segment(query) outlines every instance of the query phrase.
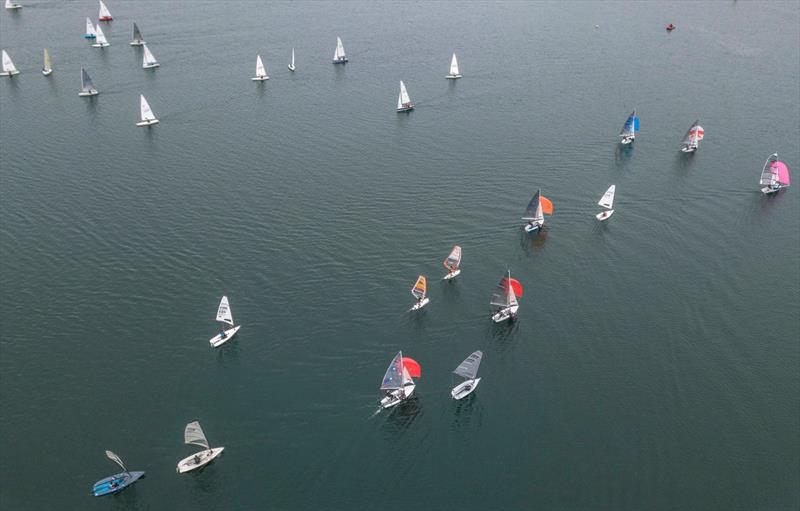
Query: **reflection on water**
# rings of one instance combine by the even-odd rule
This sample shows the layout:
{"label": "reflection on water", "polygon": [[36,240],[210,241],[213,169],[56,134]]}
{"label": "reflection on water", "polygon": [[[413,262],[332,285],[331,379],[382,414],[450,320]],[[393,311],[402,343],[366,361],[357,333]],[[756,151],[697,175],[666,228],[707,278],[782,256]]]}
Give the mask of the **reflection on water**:
{"label": "reflection on water", "polygon": [[451,424],[451,431],[468,430],[479,429],[481,425],[483,416],[483,407],[478,394],[480,391],[480,386],[468,396],[458,401],[453,400],[454,408]]}
{"label": "reflection on water", "polygon": [[630,161],[633,152],[634,143],[624,145],[620,144],[617,144],[615,150],[614,159],[616,166],[621,170],[626,169]]}
{"label": "reflection on water", "polygon": [[404,432],[414,423],[417,418],[422,416],[422,408],[419,397],[415,394],[404,402],[388,410],[387,418],[382,427],[384,431],[393,435]]}

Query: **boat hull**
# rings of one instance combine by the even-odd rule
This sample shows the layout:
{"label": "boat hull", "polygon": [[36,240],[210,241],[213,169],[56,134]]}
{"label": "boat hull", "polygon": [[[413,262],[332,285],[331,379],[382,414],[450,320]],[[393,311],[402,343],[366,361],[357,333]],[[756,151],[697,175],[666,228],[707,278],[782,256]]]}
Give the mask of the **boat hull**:
{"label": "boat hull", "polygon": [[93,485],[92,494],[96,497],[118,493],[134,483],[145,475],[145,471],[133,471],[128,473],[121,473],[110,476],[98,481]]}
{"label": "boat hull", "polygon": [[346,58],[342,59],[335,59],[331,62],[334,64],[344,64],[348,62],[348,59]]}
{"label": "boat hull", "polygon": [[7,10],[17,10],[22,8],[22,5],[18,4],[13,4],[11,5],[6,7]]}
{"label": "boat hull", "polygon": [[258,76],[256,77],[251,78],[252,81],[264,81],[269,80],[269,77],[267,76],[262,76],[264,77]]}
{"label": "boat hull", "polygon": [[147,120],[139,122],[136,123],[136,126],[143,127],[152,125],[160,123],[158,119],[154,119],[152,120]]}
{"label": "boat hull", "polygon": [[681,150],[684,153],[694,153],[697,149],[697,147],[682,147]]}
{"label": "boat hull", "polygon": [[42,70],[42,74],[45,76],[49,76],[54,71],[51,69],[47,70]]}
{"label": "boat hull", "polygon": [[410,308],[410,311],[418,310],[422,308],[430,302],[428,301],[430,301],[428,297],[425,297],[424,299],[417,302]]}
{"label": "boat hull", "polygon": [[480,382],[481,378],[466,380],[451,390],[451,395],[454,400],[458,400],[462,399],[473,392],[476,388]]}
{"label": "boat hull", "polygon": [[92,96],[99,94],[99,91],[95,90],[91,90],[93,91],[80,91],[78,94],[78,95],[83,97]]}
{"label": "boat hull", "polygon": [[787,187],[783,186],[780,186],[776,188],[775,188],[767,186],[761,189],[761,192],[765,194],[765,195],[769,195],[774,194]]}
{"label": "boat hull", "polygon": [[241,327],[241,324],[230,329],[225,331],[225,335],[223,338],[219,333],[208,341],[212,347],[218,347],[222,345],[231,339],[238,331]]}
{"label": "boat hull", "polygon": [[95,48],[104,48],[110,46],[110,43],[97,43],[90,45]]}
{"label": "boat hull", "polygon": [[407,107],[397,108],[397,112],[400,113],[404,112],[408,112],[414,109],[414,106],[411,106]]}
{"label": "boat hull", "polygon": [[526,233],[533,233],[538,231],[542,228],[543,224],[543,223],[529,223],[525,225],[524,229]]}
{"label": "boat hull", "polygon": [[83,37],[86,39],[95,39],[96,37],[96,35],[92,34],[85,34]]}
{"label": "boat hull", "polygon": [[160,63],[156,63],[152,64],[142,65],[143,69],[147,69],[160,67]]}
{"label": "boat hull", "polygon": [[411,383],[405,385],[403,390],[399,389],[392,391],[390,395],[386,396],[379,401],[382,408],[387,409],[395,406],[410,398],[413,394],[415,389],[415,384]]}
{"label": "boat hull", "polygon": [[610,217],[613,214],[614,210],[609,210],[596,214],[596,219],[600,221],[604,221]]}
{"label": "boat hull", "polygon": [[145,43],[145,41],[133,41],[129,43],[132,46],[143,46]]}
{"label": "boat hull", "polygon": [[516,317],[519,305],[515,305],[500,310],[493,314],[491,318],[495,323],[499,323]]}
{"label": "boat hull", "polygon": [[458,74],[460,75],[448,75],[444,78],[449,79],[458,79],[462,77],[462,75]]}
{"label": "boat hull", "polygon": [[109,16],[99,17],[99,21],[105,21],[103,22],[112,21],[113,19],[113,17]]}
{"label": "boat hull", "polygon": [[443,280],[450,280],[454,278],[460,274],[461,270],[460,269],[456,269],[443,277]]}
{"label": "boat hull", "polygon": [[290,64],[291,65],[287,65],[288,69],[293,72],[294,72],[296,68]]}
{"label": "boat hull", "polygon": [[11,71],[9,72],[0,72],[0,76],[6,76],[10,77],[19,74],[19,71]]}
{"label": "boat hull", "polygon": [[625,145],[632,143],[635,139],[633,138],[623,138],[620,140],[620,144]]}
{"label": "boat hull", "polygon": [[218,448],[214,448],[196,453],[185,458],[178,463],[175,471],[180,474],[199,469],[210,463],[225,451],[223,446]]}

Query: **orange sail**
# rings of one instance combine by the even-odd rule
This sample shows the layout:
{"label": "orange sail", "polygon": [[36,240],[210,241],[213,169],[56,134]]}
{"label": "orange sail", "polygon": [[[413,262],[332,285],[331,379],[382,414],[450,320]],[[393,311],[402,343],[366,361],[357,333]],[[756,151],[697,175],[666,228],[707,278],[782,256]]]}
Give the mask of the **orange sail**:
{"label": "orange sail", "polygon": [[550,199],[547,198],[543,196],[541,196],[540,201],[540,205],[541,203],[543,213],[550,215],[554,214],[553,213],[553,204]]}
{"label": "orange sail", "polygon": [[420,275],[417,280],[414,286],[411,290],[412,295],[414,296],[419,300],[425,299],[427,286],[426,285],[426,278],[422,275]]}

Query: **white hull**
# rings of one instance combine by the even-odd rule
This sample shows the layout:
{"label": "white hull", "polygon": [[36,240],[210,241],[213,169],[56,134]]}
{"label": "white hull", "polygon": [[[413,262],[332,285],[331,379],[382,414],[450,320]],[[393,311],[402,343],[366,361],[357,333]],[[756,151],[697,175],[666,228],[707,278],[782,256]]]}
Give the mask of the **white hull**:
{"label": "white hull", "polygon": [[634,140],[634,138],[623,138],[619,141],[622,145],[626,145],[632,143]]}
{"label": "white hull", "polygon": [[47,70],[42,70],[42,74],[45,76],[49,76],[54,71],[51,69]]}
{"label": "white hull", "polygon": [[145,41],[133,41],[129,43],[132,46],[143,46],[145,43]]}
{"label": "white hull", "polygon": [[443,277],[443,280],[449,280],[454,278],[460,274],[461,270],[460,269],[456,269]]}
{"label": "white hull", "polygon": [[692,153],[696,151],[697,147],[682,147],[681,150],[682,152],[687,153]]}
{"label": "white hull", "polygon": [[160,67],[160,63],[156,63],[152,64],[142,65],[143,69],[147,69]]}
{"label": "white hull", "polygon": [[90,46],[97,48],[102,48],[110,46],[110,44],[108,43],[102,44],[104,43],[95,43]]}
{"label": "white hull", "polygon": [[333,64],[342,64],[348,62],[348,59],[346,58],[342,59],[335,59],[333,60]]}
{"label": "white hull", "polygon": [[179,474],[188,472],[203,467],[212,461],[222,453],[225,447],[219,447],[199,452],[185,458],[178,463],[176,470]]}
{"label": "white hull", "polygon": [[776,193],[782,189],[787,187],[781,186],[777,188],[773,188],[768,186],[761,189],[761,192],[767,195],[768,195]]}
{"label": "white hull", "polygon": [[462,77],[462,75],[458,74],[460,75],[448,75],[444,78],[451,79],[458,79]]}
{"label": "white hull", "polygon": [[6,7],[7,10],[14,10],[21,9],[22,7],[22,5],[18,4],[13,4],[11,5]]}
{"label": "white hull", "polygon": [[429,299],[430,298],[426,297],[422,300],[417,302],[411,307],[410,311],[418,310],[422,308],[429,303]]}
{"label": "white hull", "polygon": [[295,66],[291,65],[291,64],[287,66],[289,70],[294,72],[296,68],[294,68],[296,67]]}
{"label": "white hull", "polygon": [[241,324],[230,329],[225,331],[225,338],[218,334],[209,341],[212,347],[218,347],[230,340],[238,331],[241,327]]}
{"label": "white hull", "polygon": [[381,399],[380,403],[383,409],[390,408],[399,404],[412,396],[415,389],[415,384],[411,383],[405,385],[403,390],[400,389],[392,391],[391,394]]}
{"label": "white hull", "polygon": [[495,323],[499,323],[507,320],[511,318],[516,316],[519,306],[515,305],[510,307],[501,310],[492,315],[492,319]]}
{"label": "white hull", "polygon": [[414,109],[414,106],[409,106],[411,107],[407,107],[397,108],[397,112],[399,113],[406,112],[410,111]]}
{"label": "white hull", "polygon": [[269,77],[267,76],[259,76],[251,78],[252,81],[262,81],[269,80]]}
{"label": "white hull", "polygon": [[12,71],[8,72],[0,72],[0,76],[11,76],[19,74],[19,71]]}
{"label": "white hull", "polygon": [[596,214],[596,219],[600,221],[603,221],[607,219],[613,214],[614,210],[609,210]]}
{"label": "white hull", "polygon": [[537,223],[539,222],[531,224],[531,223],[526,224],[524,228],[525,232],[530,233],[536,232],[536,231],[540,230],[543,225],[543,223]]}
{"label": "white hull", "polygon": [[89,96],[93,96],[99,94],[99,91],[95,90],[91,91],[82,91],[78,93],[78,95],[84,97]]}
{"label": "white hull", "polygon": [[458,400],[462,399],[468,395],[473,392],[480,382],[481,378],[466,380],[451,390],[451,395],[453,399]]}
{"label": "white hull", "polygon": [[151,120],[147,120],[135,123],[137,124],[135,125],[141,127],[145,126],[148,126],[159,123],[159,119],[155,119]]}

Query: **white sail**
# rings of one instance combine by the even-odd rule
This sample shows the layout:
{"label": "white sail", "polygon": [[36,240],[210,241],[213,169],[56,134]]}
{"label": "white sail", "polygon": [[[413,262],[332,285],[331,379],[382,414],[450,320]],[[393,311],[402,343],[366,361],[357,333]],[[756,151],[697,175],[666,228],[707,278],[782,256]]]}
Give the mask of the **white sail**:
{"label": "white sail", "polygon": [[98,24],[96,27],[96,42],[94,46],[108,46],[110,45],[107,40],[104,34],[100,25]]}
{"label": "white sail", "polygon": [[2,50],[2,69],[4,74],[8,75],[17,74],[18,71],[10,57],[6,51],[7,50]]}
{"label": "white sail", "polygon": [[209,444],[198,421],[193,421],[186,425],[184,434],[185,444],[196,445],[209,449]]}
{"label": "white sail", "polygon": [[457,60],[456,55],[457,54],[453,53],[451,62],[450,67],[450,74],[451,76],[455,76],[459,75],[459,68]]}
{"label": "white sail", "polygon": [[146,44],[143,44],[143,65],[142,63],[143,68],[147,68],[156,67],[160,66],[160,64],[156,59]]}
{"label": "white sail", "polygon": [[150,121],[157,120],[153,113],[147,101],[143,95],[140,95],[140,115],[142,121]]}
{"label": "white sail", "polygon": [[613,203],[615,195],[615,185],[611,185],[608,189],[604,194],[598,203],[599,205],[608,209],[613,209]]}
{"label": "white sail", "polygon": [[99,3],[99,19],[102,20],[108,20],[112,19],[110,12],[102,0],[100,0]]}
{"label": "white sail", "polygon": [[216,318],[216,322],[217,321],[223,322],[232,325],[233,327],[234,323],[227,296],[223,296],[220,302]]}
{"label": "white sail", "polygon": [[94,26],[91,21],[91,19],[87,17],[86,20],[86,36],[90,36],[92,37],[96,36],[96,31]]}
{"label": "white sail", "polygon": [[398,109],[409,108],[411,101],[405,85],[401,79],[400,84],[400,92],[398,98],[398,102],[397,107]]}
{"label": "white sail", "polygon": [[106,449],[105,453],[107,457],[119,465],[123,470],[123,471],[127,473],[128,471],[120,457],[111,451],[107,450]]}
{"label": "white sail", "polygon": [[256,70],[256,77],[263,78],[263,77],[267,77],[267,73],[265,69],[265,67],[260,56],[261,55],[257,55]]}
{"label": "white sail", "polygon": [[291,67],[293,70],[295,67],[295,50],[296,49],[292,48]]}
{"label": "white sail", "polygon": [[346,56],[344,48],[340,37],[337,36],[337,44],[333,59],[335,61],[339,61],[346,60]]}

